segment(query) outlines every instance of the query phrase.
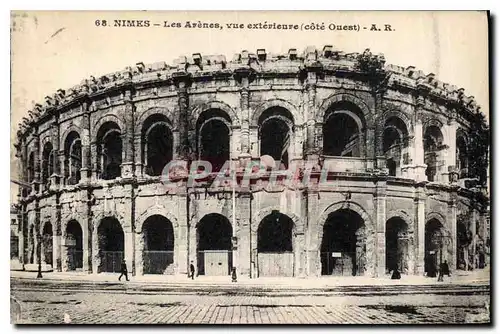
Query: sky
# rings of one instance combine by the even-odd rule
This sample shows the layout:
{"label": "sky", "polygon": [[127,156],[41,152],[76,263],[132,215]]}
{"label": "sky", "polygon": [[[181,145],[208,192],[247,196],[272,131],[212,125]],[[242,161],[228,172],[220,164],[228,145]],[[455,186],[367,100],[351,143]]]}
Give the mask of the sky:
{"label": "sky", "polygon": [[[11,138],[14,138],[20,120],[35,103],[42,103],[46,95],[51,95],[61,88],[66,89],[80,83],[83,79],[120,70],[139,62],[150,63],[165,61],[170,64],[181,55],[191,56],[194,52],[209,55],[223,54],[229,60],[237,53],[246,50],[254,52],[261,47],[272,53],[287,53],[288,49],[295,48],[301,51],[310,45],[322,49],[324,45],[333,45],[334,49],[350,52],[361,52],[368,47],[375,53],[384,53],[387,63],[406,67],[412,65],[426,73],[434,73],[439,80],[464,88],[467,95],[473,95],[488,118],[488,34],[486,12],[336,12],[149,12],[136,12],[13,12],[11,19]],[[307,25],[324,23],[326,30],[256,30],[246,28],[248,23],[273,23]],[[222,24],[223,29],[207,29],[164,27],[165,21],[185,25],[185,21]],[[151,27],[113,27],[113,20],[149,20]],[[327,28],[332,23],[336,25],[358,25],[369,29],[358,31],[334,31]],[[392,31],[368,31],[373,23],[382,29],[386,23],[391,25]],[[11,159],[11,178],[17,178],[16,171],[17,167],[12,150]],[[227,23],[244,23],[245,29],[227,29]],[[102,26],[102,20],[106,20],[107,26]]]}

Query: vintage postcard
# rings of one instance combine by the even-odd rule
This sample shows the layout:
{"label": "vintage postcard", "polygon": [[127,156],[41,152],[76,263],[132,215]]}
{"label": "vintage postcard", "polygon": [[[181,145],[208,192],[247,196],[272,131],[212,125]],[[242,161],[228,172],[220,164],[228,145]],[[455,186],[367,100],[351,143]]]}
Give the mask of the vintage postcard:
{"label": "vintage postcard", "polygon": [[135,12],[15,11],[11,13],[11,323],[18,324],[490,324],[490,154],[488,12],[255,11],[223,12],[139,11]]}

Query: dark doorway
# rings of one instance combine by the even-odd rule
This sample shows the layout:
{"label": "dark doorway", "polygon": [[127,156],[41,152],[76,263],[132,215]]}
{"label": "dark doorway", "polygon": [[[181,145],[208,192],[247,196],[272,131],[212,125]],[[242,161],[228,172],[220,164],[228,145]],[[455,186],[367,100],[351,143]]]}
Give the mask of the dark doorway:
{"label": "dark doorway", "polygon": [[42,261],[49,265],[53,265],[53,235],[52,224],[48,222],[44,224],[42,239]]}
{"label": "dark doorway", "polygon": [[211,172],[219,172],[226,162],[230,157],[230,131],[231,119],[225,112],[219,109],[211,109],[202,113],[196,123],[197,143],[197,152],[199,159],[210,163],[212,167]]}
{"label": "dark doorway", "polygon": [[323,154],[331,156],[359,157],[361,152],[359,138],[360,140],[360,130],[354,119],[346,113],[331,113],[324,124],[323,129]]}
{"label": "dark doorway", "polygon": [[424,268],[426,273],[428,277],[436,277],[439,265],[443,260],[444,240],[444,233],[442,224],[436,219],[431,219],[433,220],[428,221],[425,228],[425,249]]}
{"label": "dark doorway", "polygon": [[396,217],[389,219],[386,223],[386,273],[389,273],[397,268],[400,273],[407,273],[409,268],[407,262],[408,248],[407,225],[401,218]]}
{"label": "dark doorway", "polygon": [[198,274],[213,276],[229,275],[232,264],[232,227],[227,218],[219,214],[208,214],[201,219],[198,225],[197,230],[198,260]]}
{"label": "dark doorway", "polygon": [[146,274],[174,274],[174,270],[173,266],[174,260],[174,233],[172,223],[164,217],[160,215],[154,215],[147,218],[143,225],[144,251],[143,249],[144,272]]}
{"label": "dark doorway", "polygon": [[121,176],[122,152],[122,141],[120,129],[114,122],[106,122],[99,130],[97,138],[98,138],[97,153],[100,158],[101,178],[105,180],[110,180]]}
{"label": "dark doorway", "polygon": [[124,257],[124,234],[120,224],[116,218],[107,217],[102,220],[98,228],[99,257],[100,257],[101,262],[97,272],[120,272],[121,266],[121,262]]}
{"label": "dark doorway", "polygon": [[83,267],[83,239],[82,230],[80,224],[75,220],[71,220],[68,224],[66,228],[66,237],[65,244],[67,248],[68,264],[68,270],[81,270]]}
{"label": "dark doorway", "polygon": [[325,223],[323,229],[323,235],[321,247],[321,275],[348,276],[363,275],[364,271],[366,246],[363,219],[354,211],[347,209],[340,209],[330,214]]}
{"label": "dark doorway", "polygon": [[259,276],[293,276],[294,272],[293,233],[294,224],[291,218],[277,211],[265,217],[261,222],[258,229],[257,234],[258,268]]}
{"label": "dark doorway", "polygon": [[146,174],[153,176],[160,176],[164,168],[173,158],[173,135],[170,126],[170,124],[164,115],[156,114],[147,119],[144,123],[143,138],[143,153],[144,155],[143,160],[146,166]]}

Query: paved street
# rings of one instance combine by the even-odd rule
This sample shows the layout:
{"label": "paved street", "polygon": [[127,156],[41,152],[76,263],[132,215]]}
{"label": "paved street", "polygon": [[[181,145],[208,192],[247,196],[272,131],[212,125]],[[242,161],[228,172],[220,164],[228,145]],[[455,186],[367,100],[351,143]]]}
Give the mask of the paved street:
{"label": "paved street", "polygon": [[[469,291],[447,292],[430,290],[426,293],[419,292],[402,294],[381,292],[376,295],[364,294],[357,294],[353,291],[344,292],[322,291],[283,291],[269,292],[235,288],[230,290],[212,289],[185,291],[168,290],[151,292],[128,288],[127,283],[99,284],[94,293],[89,290],[79,291],[77,286],[61,283],[47,282],[47,289],[43,289],[45,282],[38,286],[23,280],[12,279],[12,295],[20,307],[20,317],[13,322],[24,324],[56,324],[61,323],[84,324],[285,324],[393,324],[416,323],[455,323],[488,322],[490,316],[486,314],[485,303],[490,304],[489,287],[471,287]],[[16,318],[15,301],[14,312],[11,316]]]}

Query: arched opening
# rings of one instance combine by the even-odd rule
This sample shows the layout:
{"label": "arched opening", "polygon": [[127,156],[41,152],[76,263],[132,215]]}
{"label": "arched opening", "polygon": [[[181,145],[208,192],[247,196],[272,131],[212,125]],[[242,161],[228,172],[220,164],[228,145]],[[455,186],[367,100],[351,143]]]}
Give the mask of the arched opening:
{"label": "arched opening", "polygon": [[386,222],[386,273],[389,273],[396,269],[402,273],[408,273],[408,226],[404,220],[398,217],[393,217]]}
{"label": "arched opening", "polygon": [[289,158],[293,132],[294,119],[290,112],[286,109],[281,107],[272,107],[263,112],[259,118],[258,122],[259,130],[258,134],[260,141],[260,156],[268,155],[274,158],[275,166],[281,169],[287,169],[289,165]]}
{"label": "arched opening", "polygon": [[224,165],[230,158],[230,128],[231,122],[229,116],[223,111],[219,109],[212,109],[202,113],[202,114],[197,121],[196,130],[198,141],[197,149],[199,160],[208,161],[212,166],[212,172],[219,172]]}
{"label": "arched opening", "polygon": [[424,139],[424,162],[427,166],[426,173],[427,178],[429,182],[438,181],[437,176],[441,166],[445,162],[441,161],[442,155],[441,153],[443,148],[443,136],[441,131],[439,127],[432,125],[427,128],[425,132]]}
{"label": "arched opening", "polygon": [[143,252],[144,274],[174,274],[174,270],[173,266],[174,262],[174,233],[172,223],[166,218],[160,215],[154,215],[147,218],[142,227],[142,234],[144,246]]}
{"label": "arched opening", "polygon": [[328,156],[347,157],[360,157],[363,155],[362,140],[362,121],[363,119],[361,110],[351,103],[343,102],[333,106],[326,112],[323,127],[323,154]]}
{"label": "arched opening", "polygon": [[466,140],[464,136],[457,136],[456,141],[456,166],[458,170],[459,174],[459,178],[467,178],[468,176],[468,159],[467,144]]}
{"label": "arched opening", "polygon": [[52,144],[48,142],[44,145],[42,153],[42,184],[47,187],[49,183],[49,179],[50,177],[54,172],[54,152]]}
{"label": "arched opening", "polygon": [[44,224],[42,235],[42,262],[49,265],[53,266],[53,234],[52,225],[49,221]]}
{"label": "arched opening", "polygon": [[291,218],[277,210],[268,215],[260,222],[257,233],[258,269],[259,276],[286,276],[290,277],[294,275],[293,233],[294,224]]}
{"label": "arched opening", "polygon": [[65,244],[67,257],[67,270],[71,271],[78,270],[82,270],[83,266],[83,238],[82,229],[79,223],[75,220],[70,220],[67,225],[66,230]]}
{"label": "arched opening", "polygon": [[108,217],[102,220],[98,228],[98,245],[100,261],[98,272],[120,272],[121,266],[121,262],[124,257],[124,234],[121,226],[119,222],[116,218]]}
{"label": "arched opening", "polygon": [[364,222],[359,214],[349,209],[341,209],[329,214],[327,219],[323,227],[323,236],[321,246],[321,275],[346,276],[350,276],[363,275],[365,270],[365,259],[366,247]]}
{"label": "arched opening", "polygon": [[171,124],[165,116],[160,114],[156,114],[148,118],[145,122],[143,126],[142,140],[143,146],[143,155],[142,159],[145,164],[145,171],[147,175],[154,176],[160,176],[164,168],[173,158],[173,135],[171,129]]}
{"label": "arched opening", "polygon": [[207,214],[201,219],[197,226],[198,270],[199,275],[221,276],[230,274],[230,270],[232,266],[232,226],[227,218],[219,214]]}
{"label": "arched opening", "polygon": [[389,176],[399,176],[401,168],[403,155],[407,153],[407,142],[408,132],[405,124],[399,117],[392,116],[385,121],[382,145],[383,153],[386,158],[387,167],[389,171]]}
{"label": "arched opening", "polygon": [[98,132],[97,139],[97,152],[99,159],[99,167],[100,177],[105,180],[114,179],[121,176],[122,152],[122,142],[120,130],[117,124],[112,122],[107,122],[102,125]]}
{"label": "arched opening", "polygon": [[440,221],[434,218],[427,222],[425,229],[425,248],[424,269],[428,277],[436,277],[439,268],[439,264],[443,262],[444,258],[443,254],[444,250],[444,244],[445,240],[444,235],[444,230],[443,226]]}
{"label": "arched opening", "polygon": [[74,131],[71,131],[66,138],[64,146],[65,163],[65,171],[64,176],[66,180],[66,184],[70,185],[74,185],[78,183],[81,178],[82,158],[82,150],[80,137],[78,133]]}

